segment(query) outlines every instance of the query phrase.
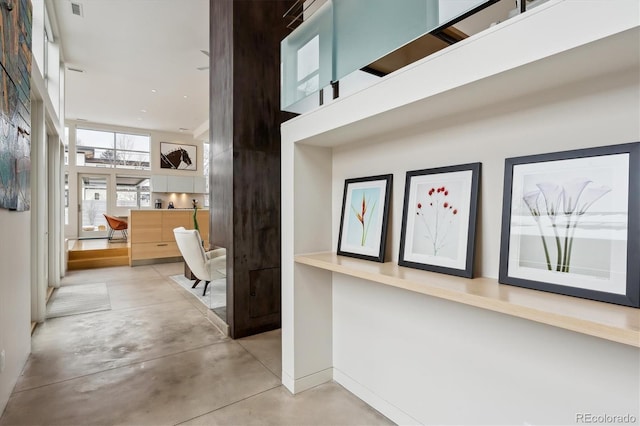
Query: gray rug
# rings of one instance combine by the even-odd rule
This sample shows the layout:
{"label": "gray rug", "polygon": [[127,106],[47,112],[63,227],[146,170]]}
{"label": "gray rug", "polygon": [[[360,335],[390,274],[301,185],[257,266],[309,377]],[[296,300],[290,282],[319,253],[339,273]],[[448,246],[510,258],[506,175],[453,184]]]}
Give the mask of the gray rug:
{"label": "gray rug", "polygon": [[52,300],[47,306],[46,318],[52,318],[94,312],[109,310],[111,309],[109,294],[107,288],[106,283],[97,283],[93,284],[86,284],[63,286],[57,289],[53,295]]}
{"label": "gray rug", "polygon": [[211,281],[207,289],[207,293],[203,297],[204,282],[200,282],[196,288],[192,289],[193,283],[196,281],[189,280],[183,275],[175,275],[170,278],[191,293],[202,303],[210,309],[214,309],[226,306],[226,278],[218,279]]}

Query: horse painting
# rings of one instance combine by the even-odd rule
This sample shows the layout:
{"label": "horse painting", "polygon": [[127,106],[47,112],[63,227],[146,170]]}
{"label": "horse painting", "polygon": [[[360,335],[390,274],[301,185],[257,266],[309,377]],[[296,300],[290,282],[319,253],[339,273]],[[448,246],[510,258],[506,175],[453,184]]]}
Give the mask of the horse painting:
{"label": "horse painting", "polygon": [[[162,143],[161,152],[161,168],[195,170],[195,165],[191,158],[190,153],[183,146],[179,146],[174,144]],[[167,146],[177,147],[178,148],[163,149]],[[195,150],[195,147],[191,147]]]}

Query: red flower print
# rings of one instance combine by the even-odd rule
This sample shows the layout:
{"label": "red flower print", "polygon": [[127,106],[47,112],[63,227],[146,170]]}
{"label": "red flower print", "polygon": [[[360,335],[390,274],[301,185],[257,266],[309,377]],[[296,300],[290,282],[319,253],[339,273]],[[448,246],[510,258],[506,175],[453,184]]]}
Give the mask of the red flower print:
{"label": "red flower print", "polygon": [[449,205],[446,201],[443,205],[444,209],[445,208],[449,207]]}
{"label": "red flower print", "polygon": [[458,211],[456,210],[458,209],[454,209],[453,212],[454,215],[456,215]]}
{"label": "red flower print", "polygon": [[422,208],[422,204],[420,203],[418,203],[417,206],[418,209],[421,209]]}

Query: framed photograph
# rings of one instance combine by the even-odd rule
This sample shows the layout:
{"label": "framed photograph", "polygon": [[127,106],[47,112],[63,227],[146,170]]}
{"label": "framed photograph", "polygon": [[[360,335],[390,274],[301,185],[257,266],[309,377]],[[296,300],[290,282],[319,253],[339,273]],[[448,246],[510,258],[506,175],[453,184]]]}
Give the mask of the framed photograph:
{"label": "framed photograph", "polygon": [[398,265],[469,278],[473,278],[474,249],[480,173],[481,163],[459,165],[406,172],[406,177],[404,203]]}
{"label": "framed photograph", "polygon": [[160,142],[160,164],[161,168],[166,169],[193,170],[197,170],[197,146],[191,145],[170,143],[168,142]]}
{"label": "framed photograph", "polygon": [[534,289],[635,307],[640,307],[640,157],[640,143],[625,144],[506,159],[504,186],[499,282]]}
{"label": "framed photograph", "polygon": [[341,219],[338,242],[337,254],[380,262],[384,262],[386,240],[391,188],[393,175],[383,175],[345,180]]}

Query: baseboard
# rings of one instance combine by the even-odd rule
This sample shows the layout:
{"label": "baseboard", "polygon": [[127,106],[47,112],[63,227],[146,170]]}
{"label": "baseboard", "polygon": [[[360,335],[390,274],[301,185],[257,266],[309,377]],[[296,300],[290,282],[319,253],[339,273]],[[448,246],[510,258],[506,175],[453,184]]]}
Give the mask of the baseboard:
{"label": "baseboard", "polygon": [[222,334],[227,337],[229,336],[229,327],[227,323],[214,312],[208,308],[206,315],[208,319],[215,327],[219,329]]}
{"label": "baseboard", "polygon": [[339,370],[334,368],[333,371],[333,380],[339,384],[396,424],[405,425],[420,425],[420,422],[370,390]]}
{"label": "baseboard", "polygon": [[299,393],[319,385],[333,380],[333,368],[329,368],[297,379],[294,379],[284,371],[282,373],[282,384],[293,394]]}

